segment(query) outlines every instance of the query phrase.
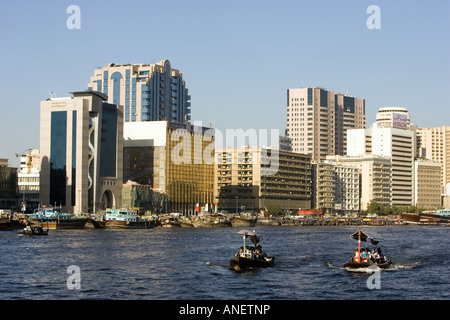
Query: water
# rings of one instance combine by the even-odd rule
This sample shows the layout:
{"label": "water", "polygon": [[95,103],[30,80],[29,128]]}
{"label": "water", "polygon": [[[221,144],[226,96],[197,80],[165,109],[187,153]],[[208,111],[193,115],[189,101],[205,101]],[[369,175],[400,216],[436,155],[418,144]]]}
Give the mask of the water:
{"label": "water", "polygon": [[[383,236],[384,240],[381,244],[383,251],[394,263],[391,269],[381,271],[379,280],[382,288],[370,290],[367,286],[367,279],[372,275],[366,272],[350,272],[342,267],[348,260],[357,243],[348,236],[357,229],[350,226],[329,227],[257,227],[257,232],[263,234],[261,245],[268,254],[277,256],[274,267],[255,271],[238,273],[229,269],[229,261],[243,242],[237,228],[180,228],[176,229],[158,228],[147,230],[50,230],[49,236],[35,237],[17,236],[17,230],[0,232],[0,299],[59,299],[192,300],[220,300],[239,299],[287,300],[322,299],[333,300],[366,299],[397,300],[449,299],[450,277],[448,270],[450,251],[448,243],[450,228],[442,226],[389,226],[364,228]],[[69,290],[67,286],[67,268],[73,264],[80,268],[81,281],[79,290]]]}

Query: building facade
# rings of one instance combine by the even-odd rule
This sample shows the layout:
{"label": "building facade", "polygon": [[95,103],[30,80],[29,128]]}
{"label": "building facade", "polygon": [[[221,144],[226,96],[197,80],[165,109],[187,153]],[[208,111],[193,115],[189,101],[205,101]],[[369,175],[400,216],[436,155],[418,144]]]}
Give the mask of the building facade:
{"label": "building facade", "polygon": [[22,210],[30,212],[39,207],[39,199],[40,171],[40,155],[39,150],[30,149],[28,153],[20,156],[20,167],[18,173],[18,184],[19,196],[22,201]]}
{"label": "building facade", "polygon": [[[370,154],[366,154],[361,156],[327,156],[327,162],[333,163],[338,166],[342,165],[342,166],[347,167],[351,166],[358,169],[360,176],[360,202],[359,206],[361,210],[366,210],[368,205],[371,201],[375,201],[381,205],[388,206],[391,204],[391,161],[389,157],[383,156],[378,156]],[[352,179],[355,180],[356,176]]]}
{"label": "building facade", "polygon": [[73,97],[57,98],[50,98],[41,102],[40,125],[40,201],[41,205],[61,206],[65,211],[76,213],[80,212],[91,213],[111,207],[121,207],[123,142],[123,107],[105,102],[108,98],[99,92],[87,91],[81,92],[72,92]]}
{"label": "building facade", "polygon": [[[443,173],[442,178],[442,183],[443,188],[450,183],[450,126],[441,126],[443,127],[420,128],[416,130],[417,140],[418,157],[423,157],[427,159],[432,160],[441,164]],[[450,190],[443,190],[443,192],[450,193]]]}
{"label": "building facade", "polygon": [[216,149],[216,157],[214,191],[214,198],[219,210],[224,210],[232,212],[238,212],[242,210],[253,211],[265,210],[271,206],[279,206],[281,210],[292,211],[311,208],[311,157],[307,155],[273,149],[250,147]]}
{"label": "building facade", "polygon": [[442,184],[441,185],[442,173],[442,165],[434,161],[426,159],[416,159],[415,164],[415,203],[416,207],[428,209],[436,209],[441,206]]}
{"label": "building facade", "polygon": [[213,203],[214,153],[215,134],[214,129],[182,123],[163,121],[125,123],[124,132],[124,181],[131,180],[143,185],[149,185],[157,192],[167,193],[170,198],[167,212],[176,212],[188,215],[195,214],[196,205],[206,208],[210,211]]}
{"label": "building facade", "polygon": [[347,129],[362,129],[366,127],[365,103],[364,99],[351,97],[343,94],[331,92],[319,87],[310,87],[306,88],[287,89],[287,131],[292,143],[292,149],[294,152],[310,154],[313,161],[324,160],[327,155],[342,155],[346,154],[347,146]]}
{"label": "building facade", "polygon": [[17,168],[9,167],[8,163],[8,159],[0,159],[0,209],[6,209],[13,210],[17,208],[19,198],[18,198],[17,175]]}
{"label": "building facade", "polygon": [[108,102],[112,104],[124,105],[124,122],[147,121],[165,121],[185,122],[186,118],[190,121],[190,96],[182,75],[178,70],[172,68],[169,60],[162,60],[156,64],[135,64],[117,65],[113,63],[105,65],[105,67],[96,69],[88,85],[89,90],[100,92],[108,96]]}
{"label": "building facade", "polygon": [[377,114],[377,121],[370,129],[360,129],[348,130],[348,146],[347,155],[352,156],[362,156],[366,154],[389,157],[391,161],[391,205],[404,206],[414,205],[414,161],[416,145],[415,131],[409,129],[409,115],[403,111],[399,112],[398,108],[381,108],[379,114]]}

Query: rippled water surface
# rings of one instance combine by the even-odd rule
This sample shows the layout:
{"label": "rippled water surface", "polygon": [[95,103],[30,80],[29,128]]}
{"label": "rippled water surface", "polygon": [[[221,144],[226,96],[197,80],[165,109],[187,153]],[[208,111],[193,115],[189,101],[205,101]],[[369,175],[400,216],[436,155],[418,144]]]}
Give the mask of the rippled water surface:
{"label": "rippled water surface", "polygon": [[[263,235],[261,243],[268,254],[276,256],[274,267],[250,272],[238,273],[229,269],[229,261],[243,242],[237,228],[179,228],[175,229],[157,228],[146,230],[50,230],[49,236],[35,237],[17,236],[18,230],[0,232],[0,299],[192,299],[199,300],[222,299],[265,299],[269,300],[312,299],[384,299],[388,300],[409,299],[449,299],[450,280],[449,269],[450,250],[448,245],[450,228],[437,226],[388,226],[362,228],[381,235],[383,252],[394,262],[391,269],[380,271],[380,289],[369,290],[367,281],[371,274],[364,272],[350,272],[342,267],[349,259],[357,243],[348,236],[357,229],[350,226],[330,227],[259,227],[254,229]],[[73,264],[80,268],[81,281],[79,290],[69,290],[67,286],[67,268]]]}

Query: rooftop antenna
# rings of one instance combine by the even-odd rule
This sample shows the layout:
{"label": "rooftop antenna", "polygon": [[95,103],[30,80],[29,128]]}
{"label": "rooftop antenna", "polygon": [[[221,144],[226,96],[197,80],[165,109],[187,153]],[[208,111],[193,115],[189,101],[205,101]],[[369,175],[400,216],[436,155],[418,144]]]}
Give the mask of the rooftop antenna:
{"label": "rooftop antenna", "polygon": [[48,93],[50,93],[50,97],[52,98],[56,98],[56,96],[55,92],[51,91]]}

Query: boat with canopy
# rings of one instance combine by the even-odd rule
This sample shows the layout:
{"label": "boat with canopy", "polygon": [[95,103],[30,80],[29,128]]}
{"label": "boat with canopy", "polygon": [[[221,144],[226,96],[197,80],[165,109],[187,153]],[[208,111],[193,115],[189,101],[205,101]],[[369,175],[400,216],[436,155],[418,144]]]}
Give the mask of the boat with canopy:
{"label": "boat with canopy", "polygon": [[[275,257],[268,257],[262,250],[262,246],[258,245],[260,241],[262,236],[257,235],[255,231],[240,230],[237,234],[242,234],[243,238],[243,245],[240,251],[236,253],[235,257],[230,260],[230,266],[237,271],[246,270],[256,269],[261,268],[272,267]],[[250,237],[250,241],[254,244],[247,247],[246,242],[247,237]]]}
{"label": "boat with canopy", "polygon": [[[344,265],[345,268],[356,269],[362,268],[366,268],[372,266],[377,266],[380,268],[385,268],[389,267],[393,263],[381,254],[381,250],[378,245],[382,239],[380,236],[368,233],[367,231],[363,231],[360,228],[349,237],[358,241],[358,248],[354,251],[354,255],[347,264]],[[369,252],[368,248],[364,249],[361,248],[361,242],[370,242],[372,246],[372,250]]]}

